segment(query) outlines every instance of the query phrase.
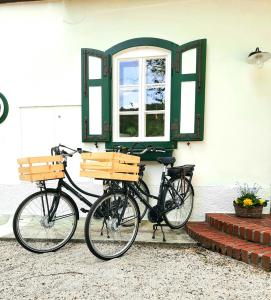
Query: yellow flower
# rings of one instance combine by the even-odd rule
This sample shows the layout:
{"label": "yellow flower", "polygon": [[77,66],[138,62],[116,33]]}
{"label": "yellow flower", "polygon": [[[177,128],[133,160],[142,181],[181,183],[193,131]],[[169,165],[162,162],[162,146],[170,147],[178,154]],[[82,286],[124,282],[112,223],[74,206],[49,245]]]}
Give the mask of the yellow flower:
{"label": "yellow flower", "polygon": [[262,205],[266,202],[265,201],[264,199],[259,199],[259,204]]}
{"label": "yellow flower", "polygon": [[245,200],[244,198],[243,205],[246,206],[251,206],[253,203],[251,199],[247,198]]}

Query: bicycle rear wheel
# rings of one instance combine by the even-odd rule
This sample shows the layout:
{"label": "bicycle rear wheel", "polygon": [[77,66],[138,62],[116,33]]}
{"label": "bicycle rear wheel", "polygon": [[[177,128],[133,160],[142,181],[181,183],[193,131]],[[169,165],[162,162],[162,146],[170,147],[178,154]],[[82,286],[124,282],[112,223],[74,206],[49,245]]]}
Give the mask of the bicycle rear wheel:
{"label": "bicycle rear wheel", "polygon": [[[87,216],[85,224],[85,240],[90,251],[97,257],[104,260],[108,260],[122,256],[132,245],[137,235],[139,223],[139,211],[138,206],[134,199],[120,192],[105,194],[94,203]],[[127,222],[130,226],[125,226]],[[97,211],[99,215],[97,219]]]}
{"label": "bicycle rear wheel", "polygon": [[193,187],[192,186],[188,179],[184,178],[179,178],[170,180],[170,185],[166,187],[163,194],[165,206],[165,210],[170,210],[164,214],[164,218],[165,222],[170,228],[174,229],[178,229],[184,226],[187,222],[192,212],[193,207],[194,195]]}
{"label": "bicycle rear wheel", "polygon": [[[47,189],[47,190],[35,193],[26,198],[18,207],[15,213],[13,221],[13,228],[14,234],[18,242],[26,249],[32,252],[41,253],[56,251],[65,245],[72,237],[76,229],[77,223],[77,217],[78,213],[75,205],[69,197],[63,193],[60,193],[54,189]],[[54,212],[51,220],[49,220],[48,211],[52,211]]]}
{"label": "bicycle rear wheel", "polygon": [[[140,215],[140,219],[142,220],[145,215],[147,211],[148,207],[141,202],[136,195],[133,195],[135,200],[136,200],[139,207]],[[148,195],[150,194],[149,189],[146,183],[140,178],[137,184],[141,190],[147,194]],[[137,189],[140,194],[144,199],[148,204],[149,202],[149,197],[145,195]],[[135,186],[136,188],[136,185]]]}
{"label": "bicycle rear wheel", "polygon": [[[148,203],[149,203],[149,196],[145,196],[150,194],[149,189],[147,185],[143,180],[142,178],[139,178],[139,181],[134,184],[134,186],[144,200]],[[136,196],[133,192],[132,196],[137,203],[139,208],[140,216],[140,220],[142,220],[146,213],[148,208],[143,202],[138,199],[137,194]],[[113,193],[117,191],[121,192],[123,191],[122,182],[120,181],[116,181],[112,183],[114,183],[114,188],[116,189],[110,189],[112,190],[107,193]],[[146,195],[143,194],[137,187],[137,186],[144,192],[145,192]],[[127,222],[126,226],[129,226]],[[98,211],[97,214],[98,216]]]}

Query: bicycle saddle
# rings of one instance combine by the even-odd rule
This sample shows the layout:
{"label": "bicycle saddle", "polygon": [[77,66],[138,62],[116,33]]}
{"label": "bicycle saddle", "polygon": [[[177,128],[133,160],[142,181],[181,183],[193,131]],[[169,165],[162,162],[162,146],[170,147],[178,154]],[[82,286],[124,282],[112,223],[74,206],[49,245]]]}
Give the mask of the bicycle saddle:
{"label": "bicycle saddle", "polygon": [[174,177],[188,176],[192,178],[195,165],[182,165],[184,166],[180,166],[168,168],[168,176],[172,177],[176,178]]}
{"label": "bicycle saddle", "polygon": [[165,165],[166,166],[170,164],[172,165],[174,164],[176,160],[175,157],[158,157],[157,160],[158,162]]}

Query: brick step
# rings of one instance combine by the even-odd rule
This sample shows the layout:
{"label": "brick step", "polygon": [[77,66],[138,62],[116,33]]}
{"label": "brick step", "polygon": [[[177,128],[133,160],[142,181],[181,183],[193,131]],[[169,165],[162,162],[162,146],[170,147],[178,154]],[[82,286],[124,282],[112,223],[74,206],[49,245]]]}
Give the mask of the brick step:
{"label": "brick step", "polygon": [[231,214],[208,213],[206,216],[206,221],[210,226],[215,228],[222,232],[230,234],[238,237],[245,240],[255,242],[260,244],[265,245],[271,246],[271,219],[270,215],[263,216],[261,219],[243,218],[236,217],[235,215]]}
{"label": "brick step", "polygon": [[233,258],[255,266],[260,267],[267,271],[271,271],[271,247],[260,245],[262,244],[247,241],[220,231],[210,226],[205,222],[188,222],[186,228],[189,235],[200,243],[204,247],[228,256]]}

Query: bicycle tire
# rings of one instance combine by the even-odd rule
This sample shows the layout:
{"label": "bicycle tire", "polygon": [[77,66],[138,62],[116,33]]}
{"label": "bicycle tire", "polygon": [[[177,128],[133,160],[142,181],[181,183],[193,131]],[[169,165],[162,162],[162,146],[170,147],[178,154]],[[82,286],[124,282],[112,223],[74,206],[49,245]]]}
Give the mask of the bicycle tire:
{"label": "bicycle tire", "polygon": [[[177,229],[181,228],[186,224],[190,217],[193,209],[194,197],[194,192],[193,187],[190,182],[187,178],[174,178],[170,180],[170,184],[173,185],[175,184],[174,188],[184,195],[184,203],[180,203],[183,201],[176,194],[170,185],[166,186],[163,192],[163,198],[165,209],[169,209],[171,205],[174,209],[163,215],[164,220],[167,225],[172,229]],[[176,215],[174,219],[174,210]],[[179,216],[176,214],[179,213]],[[176,186],[177,181],[177,188]]]}
{"label": "bicycle tire", "polygon": [[[31,252],[38,253],[42,253],[53,252],[61,248],[68,243],[68,241],[72,238],[77,226],[78,210],[73,200],[66,193],[60,192],[54,189],[46,189],[45,191],[41,191],[30,195],[20,204],[15,213],[13,220],[13,230],[15,237],[21,246]],[[44,210],[45,206],[52,208],[52,205],[58,205],[54,215],[54,220],[49,221]],[[58,204],[53,200],[60,196]]]}
{"label": "bicycle tire", "polygon": [[[134,242],[137,235],[139,224],[139,209],[136,201],[132,197],[128,196],[127,205],[123,217],[121,221],[124,223],[127,218],[129,223],[134,219],[134,226],[123,226],[123,224],[118,225],[117,222],[117,218],[121,212],[124,206],[123,202],[126,196],[122,193],[117,191],[114,193],[109,193],[102,196],[93,204],[86,218],[85,225],[85,237],[86,243],[90,251],[97,257],[103,260],[108,260],[120,257],[127,252]],[[134,211],[134,216],[129,217],[125,214],[130,211],[126,209],[130,206]],[[96,218],[94,213],[98,210],[100,215],[102,213],[102,218]],[[118,232],[120,237],[116,237]],[[107,234],[103,234],[105,230]]]}

